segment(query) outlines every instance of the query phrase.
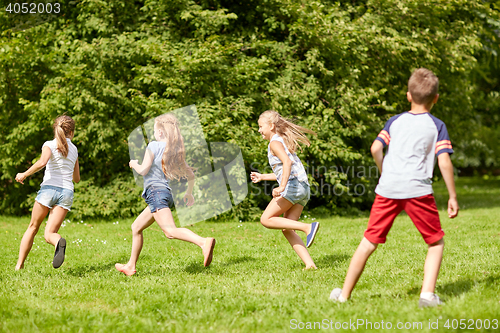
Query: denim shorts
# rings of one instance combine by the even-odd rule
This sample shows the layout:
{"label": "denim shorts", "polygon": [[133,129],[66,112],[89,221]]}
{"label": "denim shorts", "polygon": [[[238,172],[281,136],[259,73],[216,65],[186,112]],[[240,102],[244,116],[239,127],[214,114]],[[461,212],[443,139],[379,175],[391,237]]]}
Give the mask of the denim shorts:
{"label": "denim shorts", "polygon": [[152,214],[159,210],[165,208],[172,208],[173,204],[173,197],[169,188],[163,187],[148,186],[144,191],[142,195],[149,207]]}
{"label": "denim shorts", "polygon": [[295,178],[288,180],[285,190],[281,193],[282,197],[289,201],[293,204],[299,204],[305,207],[310,198],[310,187],[306,182],[302,182]]}
{"label": "denim shorts", "polygon": [[50,185],[42,185],[40,189],[37,194],[36,201],[42,205],[51,209],[55,206],[59,206],[69,211],[71,207],[73,202],[74,194],[73,190],[68,189],[54,186]]}

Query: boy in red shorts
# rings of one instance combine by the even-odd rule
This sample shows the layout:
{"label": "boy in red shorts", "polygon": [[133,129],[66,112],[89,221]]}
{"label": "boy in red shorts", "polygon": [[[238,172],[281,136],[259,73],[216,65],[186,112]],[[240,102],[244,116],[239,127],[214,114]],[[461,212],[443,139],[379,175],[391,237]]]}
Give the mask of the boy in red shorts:
{"label": "boy in red shorts", "polygon": [[[438,212],[433,195],[431,181],[434,167],[435,155],[449,193],[448,210],[449,219],[456,217],[459,209],[455,190],[453,168],[450,156],[453,151],[446,127],[442,121],[430,114],[430,110],[437,101],[439,80],[429,69],[421,68],[413,73],[409,79],[407,97],[411,105],[411,110],[391,117],[372,145],[371,152],[381,173],[379,182],[375,190],[376,196],[364,236],[351,261],[343,287],[334,289],[329,298],[343,303],[347,300],[361,275],[368,259],[380,243],[384,243],[395,218],[402,210],[406,211],[428,245],[428,252],[424,268],[424,278],[419,303],[420,307],[436,306],[443,303],[434,292],[441,263],[444,246],[444,233],[441,227]],[[383,150],[387,145],[388,149],[384,158]]]}

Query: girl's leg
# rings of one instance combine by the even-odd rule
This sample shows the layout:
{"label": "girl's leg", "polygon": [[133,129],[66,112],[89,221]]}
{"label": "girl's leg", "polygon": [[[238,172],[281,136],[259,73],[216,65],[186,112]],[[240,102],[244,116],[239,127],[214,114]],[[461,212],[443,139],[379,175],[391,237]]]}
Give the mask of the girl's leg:
{"label": "girl's leg", "polygon": [[130,258],[127,264],[124,265],[119,263],[115,264],[115,268],[127,275],[133,275],[136,271],[136,264],[139,256],[142,249],[143,243],[143,231],[151,225],[154,221],[153,215],[147,206],[135,220],[131,227],[133,235],[132,242],[132,249]]}
{"label": "girl's leg", "polygon": [[45,229],[44,235],[46,242],[53,245],[53,246],[57,246],[57,244],[61,236],[57,233],[68,211],[68,210],[59,206],[54,206],[51,212],[50,212],[46,228]]}
{"label": "girl's leg", "polygon": [[281,197],[275,197],[268,205],[266,209],[261,217],[261,224],[267,228],[272,229],[301,230],[308,235],[311,231],[311,224],[302,223],[288,218],[278,216],[283,214],[292,208],[293,204],[287,200]]}
{"label": "girl's leg", "polygon": [[52,263],[54,268],[59,268],[63,264],[65,256],[66,242],[64,238],[63,238],[57,233],[68,211],[68,210],[60,206],[55,205],[50,213],[44,235],[46,242],[54,245],[55,249],[54,257]]}
{"label": "girl's leg", "polygon": [[32,211],[31,220],[27,230],[24,234],[21,241],[18,261],[15,268],[17,270],[24,268],[24,262],[32,247],[35,235],[36,235],[42,222],[49,212],[49,208],[42,205],[36,201]]}
{"label": "girl's leg", "polygon": [[[291,230],[283,229],[282,231],[284,235],[287,239],[294,250],[298,255],[304,263],[306,265],[305,269],[317,268],[314,263],[305,245],[302,240],[295,231]],[[303,209],[303,205],[295,204],[292,208],[285,212],[284,215],[285,218],[290,219],[296,221],[300,218],[301,213]]]}
{"label": "girl's leg", "polygon": [[185,241],[190,242],[199,246],[202,250],[204,257],[204,266],[209,266],[212,260],[213,251],[215,243],[215,239],[210,237],[204,238],[199,236],[190,230],[185,228],[177,228],[174,221],[170,208],[164,208],[153,213],[154,218],[168,239],[177,239]]}
{"label": "girl's leg", "polygon": [[170,208],[163,208],[152,214],[154,218],[168,239],[177,239],[185,241],[190,242],[197,245],[201,248],[203,248],[206,239],[199,236],[190,230],[185,228],[177,228],[174,221]]}

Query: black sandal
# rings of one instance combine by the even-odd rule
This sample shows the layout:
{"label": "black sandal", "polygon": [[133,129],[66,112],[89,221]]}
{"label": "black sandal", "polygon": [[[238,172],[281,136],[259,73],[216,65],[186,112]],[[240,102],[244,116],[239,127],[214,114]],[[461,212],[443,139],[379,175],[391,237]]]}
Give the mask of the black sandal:
{"label": "black sandal", "polygon": [[63,264],[65,256],[66,241],[64,238],[60,238],[60,239],[57,244],[54,256],[53,262],[53,266],[54,268],[58,268]]}

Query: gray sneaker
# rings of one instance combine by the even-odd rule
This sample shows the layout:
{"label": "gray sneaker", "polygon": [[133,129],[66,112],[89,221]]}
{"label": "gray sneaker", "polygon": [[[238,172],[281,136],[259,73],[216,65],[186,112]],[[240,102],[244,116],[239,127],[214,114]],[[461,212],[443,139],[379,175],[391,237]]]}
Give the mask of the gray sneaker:
{"label": "gray sneaker", "polygon": [[329,299],[336,302],[340,302],[342,303],[347,301],[343,298],[341,298],[342,289],[338,288],[335,288],[331,293]]}
{"label": "gray sneaker", "polygon": [[419,299],[419,306],[420,308],[431,307],[435,307],[443,304],[443,301],[435,294],[433,294],[431,300],[429,300],[422,298]]}

